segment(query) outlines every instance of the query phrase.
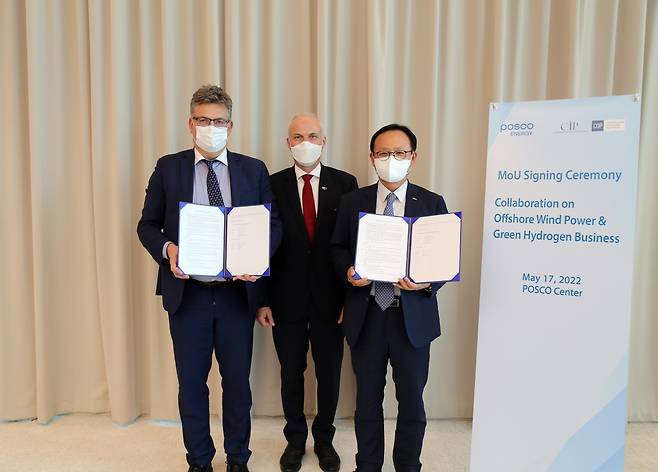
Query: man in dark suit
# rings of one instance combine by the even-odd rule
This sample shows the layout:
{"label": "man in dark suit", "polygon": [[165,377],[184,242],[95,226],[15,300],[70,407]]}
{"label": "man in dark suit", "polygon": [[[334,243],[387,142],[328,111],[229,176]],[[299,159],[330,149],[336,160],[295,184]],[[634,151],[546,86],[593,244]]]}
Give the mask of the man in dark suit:
{"label": "man in dark suit", "polygon": [[[218,86],[206,85],[197,90],[192,97],[188,124],[195,148],[160,158],[149,181],[142,213],[137,229],[140,240],[159,266],[156,294],[162,295],[164,309],[168,312],[179,386],[179,409],[190,472],[212,472],[211,462],[216,452],[209,430],[209,394],[207,380],[214,351],[222,378],[222,421],[224,433],[224,447],[227,457],[227,472],[248,472],[251,396],[249,380],[255,312],[266,303],[265,285],[254,276],[245,274],[228,280],[216,277],[188,276],[177,267],[179,201],[230,207],[274,203],[268,172],[262,161],[226,150],[227,141],[232,129],[231,115],[232,101],[228,94]],[[271,218],[271,253],[275,250],[280,240],[281,230],[276,208],[273,204]]]}
{"label": "man in dark suit", "polygon": [[370,159],[379,177],[379,182],[347,195],[342,199],[331,245],[332,254],[337,271],[350,284],[346,294],[343,325],[352,356],[352,364],[357,383],[355,430],[357,441],[356,463],[358,472],[381,471],[384,461],[384,440],[383,403],[387,366],[390,361],[398,404],[398,413],[393,452],[393,460],[396,471],[417,471],[421,469],[420,456],[426,423],[422,394],[428,378],[430,342],[439,336],[440,331],[436,293],[442,284],[416,284],[406,277],[394,284],[353,278],[359,212],[415,217],[447,213],[445,202],[441,196],[408,182],[407,174],[417,157],[416,152],[417,138],[409,128],[393,123],[376,131],[370,141]]}
{"label": "man in dark suit", "polygon": [[317,384],[317,414],[312,425],[315,452],[323,471],[338,471],[341,460],[332,445],[335,429],[333,425],[338,399],[344,340],[338,323],[344,299],[345,283],[335,274],[329,251],[329,243],[334,227],[340,197],[358,188],[356,179],[348,173],[320,164],[320,157],[326,141],[319,119],[312,115],[300,115],[293,118],[289,126],[287,142],[294,160],[294,165],[271,176],[273,192],[279,204],[283,226],[283,236],[281,246],[271,261],[270,302],[273,318],[264,312],[258,319],[263,326],[273,325],[273,337],[281,368],[281,397],[286,420],[284,430],[287,446],[279,461],[282,472],[295,472],[301,468],[308,431],[304,410],[304,374],[309,343],[314,361]]}

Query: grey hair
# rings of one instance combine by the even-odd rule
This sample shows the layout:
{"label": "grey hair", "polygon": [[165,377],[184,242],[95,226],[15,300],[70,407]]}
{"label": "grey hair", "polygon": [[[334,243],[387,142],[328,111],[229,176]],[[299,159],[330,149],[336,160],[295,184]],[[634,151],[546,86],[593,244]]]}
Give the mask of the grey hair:
{"label": "grey hair", "polygon": [[288,129],[290,132],[290,126],[293,122],[294,121],[299,118],[313,118],[317,120],[319,122],[321,135],[325,137],[324,130],[324,125],[323,123],[316,114],[308,112],[304,112],[296,115],[291,118],[290,123]]}
{"label": "grey hair", "polygon": [[190,113],[192,114],[195,106],[201,104],[207,103],[224,105],[227,109],[229,115],[229,119],[231,118],[232,110],[232,99],[221,87],[211,84],[207,84],[200,87],[193,95],[190,104]]}

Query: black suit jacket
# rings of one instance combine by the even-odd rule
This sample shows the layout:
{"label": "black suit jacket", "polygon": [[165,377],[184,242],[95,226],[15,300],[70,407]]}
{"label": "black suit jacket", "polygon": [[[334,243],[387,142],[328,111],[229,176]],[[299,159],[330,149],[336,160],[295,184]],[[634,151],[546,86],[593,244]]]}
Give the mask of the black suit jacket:
{"label": "black suit jacket", "polygon": [[[348,268],[354,265],[355,257],[359,212],[376,213],[377,184],[363,188],[344,196],[341,202],[335,229],[331,243],[332,255],[337,272],[342,279],[346,281]],[[407,336],[414,347],[424,346],[440,335],[440,327],[436,292],[444,283],[431,284],[431,290],[411,291],[401,290],[401,304]],[[372,284],[362,287],[355,287],[349,284],[347,290],[345,302],[343,326],[348,343],[353,347],[358,341],[368,307]],[[405,205],[405,216],[414,217],[448,213],[443,197],[416,185],[409,183],[407,190]]]}
{"label": "black suit jacket", "polygon": [[[348,173],[323,165],[320,173],[317,217],[314,244],[310,244],[306,232],[294,166],[278,172],[271,176],[272,189],[277,201],[283,226],[283,235],[281,245],[271,261],[270,294],[270,303],[276,323],[299,321],[311,316],[322,319],[336,321],[343,305],[345,286],[343,279],[336,275],[330,255],[329,244],[334,229],[340,198],[345,194],[358,188],[356,178]],[[309,301],[312,301],[313,309],[309,314]]]}
{"label": "black suit jacket", "polygon": [[[159,266],[156,294],[162,295],[163,307],[170,313],[175,313],[180,305],[182,298],[185,281],[175,278],[170,270],[169,261],[162,258],[162,248],[168,240],[178,245],[179,219],[179,201],[192,202],[194,183],[194,149],[189,149],[159,158],[148,184],[141,218],[137,226],[137,232],[141,242]],[[271,188],[269,174],[264,163],[257,159],[228,151],[227,156],[231,188],[231,206],[244,206],[271,203],[271,255],[275,252],[281,240],[281,226]],[[266,304],[266,285],[261,278],[257,283],[246,283],[251,311]]]}

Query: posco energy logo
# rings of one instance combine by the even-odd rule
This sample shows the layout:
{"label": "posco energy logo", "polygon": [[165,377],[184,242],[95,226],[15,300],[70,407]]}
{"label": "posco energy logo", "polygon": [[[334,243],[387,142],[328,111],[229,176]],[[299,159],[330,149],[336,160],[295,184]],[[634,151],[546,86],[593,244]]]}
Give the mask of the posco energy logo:
{"label": "posco energy logo", "polygon": [[500,127],[500,133],[509,133],[510,136],[528,136],[532,135],[535,127],[534,123],[530,122],[507,123],[503,122]]}

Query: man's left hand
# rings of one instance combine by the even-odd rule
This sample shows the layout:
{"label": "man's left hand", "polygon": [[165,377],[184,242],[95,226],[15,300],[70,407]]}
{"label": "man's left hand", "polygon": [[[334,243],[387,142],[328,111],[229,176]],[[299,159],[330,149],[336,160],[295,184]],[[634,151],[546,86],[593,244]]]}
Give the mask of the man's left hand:
{"label": "man's left hand", "polygon": [[256,276],[245,274],[241,275],[239,275],[233,276],[232,280],[235,281],[239,281],[237,280],[248,282],[253,282],[257,281],[260,277],[261,276]]}
{"label": "man's left hand", "polygon": [[430,283],[417,284],[411,281],[407,276],[403,278],[399,279],[398,283],[394,284],[394,286],[402,290],[414,291],[423,290],[430,287]]}

